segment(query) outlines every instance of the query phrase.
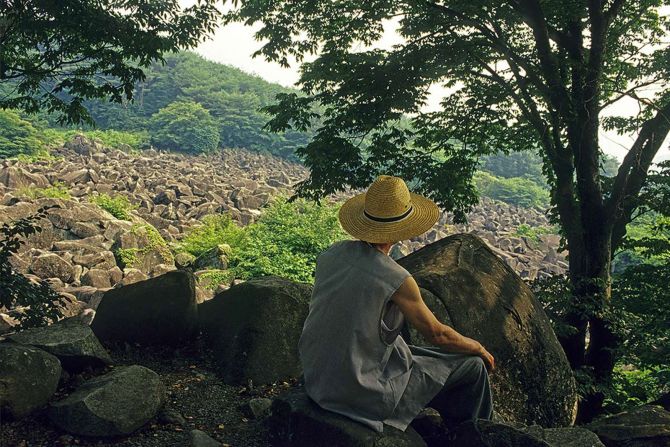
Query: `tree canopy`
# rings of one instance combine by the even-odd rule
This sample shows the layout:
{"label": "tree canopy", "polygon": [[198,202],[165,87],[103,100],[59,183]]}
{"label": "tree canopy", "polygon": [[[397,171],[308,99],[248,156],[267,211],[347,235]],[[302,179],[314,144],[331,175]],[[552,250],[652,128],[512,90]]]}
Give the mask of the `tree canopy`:
{"label": "tree canopy", "polygon": [[191,153],[212,152],[218,148],[219,138],[217,124],[207,110],[198,103],[187,101],[174,101],[153,115],[151,122],[154,129],[151,138],[152,143],[162,149]]}
{"label": "tree canopy", "polygon": [[47,111],[58,114],[60,122],[75,123],[91,119],[82,101],[91,98],[104,98],[117,102],[132,99],[135,84],[144,79],[144,69],[153,62],[162,60],[163,54],[186,47],[193,47],[216,26],[219,15],[215,0],[199,0],[191,7],[181,8],[177,0],[154,1],[150,0],[102,0],[94,2],[83,0],[62,0],[57,2],[34,0],[8,0],[0,3],[0,86],[5,86],[0,97],[0,108],[20,108],[27,112]]}
{"label": "tree canopy", "polygon": [[[543,159],[543,172],[550,186],[552,210],[570,252],[570,276],[576,306],[567,318],[574,332],[560,340],[574,369],[587,368],[599,385],[609,381],[614,363],[613,346],[618,343],[603,312],[610,302],[610,262],[638,208],[649,170],[670,129],[670,51],[666,39],[670,22],[659,10],[668,0],[513,0],[498,2],[479,0],[408,1],[402,0],[357,1],[295,0],[257,2],[240,0],[225,20],[261,25],[255,36],[265,41],[256,54],[286,66],[291,56],[302,64],[299,84],[305,96],[289,93],[280,94],[277,104],[265,108],[274,116],[268,125],[271,130],[308,129],[320,118],[311,142],[298,150],[312,174],[299,187],[298,194],[315,199],[350,186],[363,189],[380,173],[400,175],[461,219],[477,198],[471,180],[479,156],[496,152],[537,151]],[[612,179],[601,175],[603,157],[598,134],[603,128],[620,132],[635,132],[637,136]],[[450,89],[437,111],[423,111],[430,87],[437,83]],[[595,391],[580,403],[580,420],[589,420],[601,407],[603,394]],[[395,24],[403,41],[389,49],[374,48],[386,28]],[[624,100],[634,102],[633,115],[611,116],[612,106]],[[305,62],[305,55],[315,55],[314,61]],[[591,336],[587,351],[587,327]],[[402,120],[410,115],[409,127]]]}

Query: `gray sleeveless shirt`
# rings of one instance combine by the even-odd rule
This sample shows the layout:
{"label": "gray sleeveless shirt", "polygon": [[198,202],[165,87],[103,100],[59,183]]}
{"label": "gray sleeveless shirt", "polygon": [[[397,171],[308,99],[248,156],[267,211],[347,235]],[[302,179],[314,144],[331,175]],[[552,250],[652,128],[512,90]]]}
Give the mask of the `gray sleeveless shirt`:
{"label": "gray sleeveless shirt", "polygon": [[304,372],[305,387],[309,396],[323,408],[347,416],[381,432],[385,423],[404,431],[411,421],[441,388],[452,369],[448,362],[441,361],[439,353],[416,347],[419,356],[413,356],[414,347],[408,346],[399,334],[404,321],[403,315],[390,297],[410,274],[390,257],[363,241],[346,240],[337,242],[317,258],[315,281],[308,314],[299,343],[299,352]]}

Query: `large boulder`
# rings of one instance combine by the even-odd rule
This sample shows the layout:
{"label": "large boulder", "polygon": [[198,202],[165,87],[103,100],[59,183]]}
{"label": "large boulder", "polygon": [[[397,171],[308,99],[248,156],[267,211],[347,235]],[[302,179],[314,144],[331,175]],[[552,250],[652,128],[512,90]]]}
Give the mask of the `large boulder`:
{"label": "large boulder", "polygon": [[31,346],[27,346],[10,343],[0,343],[0,418],[5,415],[14,418],[19,418],[46,404],[57,388],[62,370],[59,360],[54,356],[46,352]]}
{"label": "large boulder", "polygon": [[194,336],[197,330],[197,307],[195,297],[195,281],[193,275],[186,271],[172,271],[160,276],[106,291],[96,309],[96,315],[91,326],[94,333],[103,341],[124,342],[144,344],[176,344]]}
{"label": "large boulder", "polygon": [[594,432],[607,447],[670,447],[670,413],[660,406],[650,405],[644,405],[628,411],[602,418],[591,423],[585,427]]}
{"label": "large boulder", "polygon": [[431,244],[399,260],[400,264],[413,274],[419,286],[432,294],[428,304],[436,315],[449,315],[446,324],[450,324],[462,334],[480,341],[496,358],[496,371],[491,376],[495,409],[505,420],[526,425],[538,424],[547,427],[568,425],[574,420],[576,397],[574,377],[564,353],[541,306],[528,287],[511,268],[496,256],[483,240],[471,234],[457,234]]}
{"label": "large boulder", "polygon": [[70,372],[78,372],[88,367],[96,368],[113,363],[112,359],[100,343],[88,325],[78,318],[69,318],[49,326],[30,329],[8,336],[11,341],[21,344],[34,346],[50,353],[59,359],[64,369]]}
{"label": "large boulder", "polygon": [[311,288],[308,284],[298,283],[280,277],[262,277],[236,285],[199,305],[199,317],[201,328],[218,359],[224,380],[230,383],[246,383],[249,379],[256,383],[269,383],[289,377],[298,377],[301,372],[297,346],[308,311]]}
{"label": "large boulder", "polygon": [[272,407],[272,415],[268,422],[273,442],[272,445],[283,446],[292,446],[301,445],[313,447],[423,447],[427,445],[413,428],[409,427],[403,432],[392,427],[385,425],[383,433],[379,433],[366,426],[341,415],[322,409],[308,397],[300,387],[287,392],[274,400]]}
{"label": "large boulder", "polygon": [[59,428],[73,434],[88,436],[117,436],[130,434],[145,424],[156,415],[165,402],[165,389],[158,375],[150,369],[137,365],[116,368],[108,374],[88,380],[66,398],[51,405],[48,412],[49,417]]}
{"label": "large boulder", "polygon": [[72,278],[73,272],[73,266],[67,261],[56,254],[49,253],[41,255],[34,259],[31,266],[31,271],[42,279],[51,278],[58,278],[67,283]]}

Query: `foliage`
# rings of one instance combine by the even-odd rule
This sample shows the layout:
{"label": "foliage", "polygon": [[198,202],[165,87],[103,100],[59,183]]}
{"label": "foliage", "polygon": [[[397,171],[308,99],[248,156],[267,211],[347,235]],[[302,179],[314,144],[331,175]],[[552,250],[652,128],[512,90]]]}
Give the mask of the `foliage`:
{"label": "foliage", "polygon": [[521,237],[525,237],[535,242],[539,242],[541,235],[553,234],[557,234],[557,228],[553,227],[548,227],[542,226],[536,227],[532,227],[526,224],[522,224],[516,227],[514,235]]}
{"label": "foliage", "polygon": [[271,206],[266,209],[258,221],[253,225],[248,227],[246,237],[230,258],[231,267],[235,269],[238,276],[244,279],[252,277],[268,275],[278,275],[300,282],[312,282],[317,256],[335,241],[348,237],[341,229],[337,217],[337,207],[333,205],[318,205],[312,202],[302,201],[289,202],[284,198],[277,198]]}
{"label": "foliage", "polygon": [[48,198],[53,198],[66,200],[70,200],[71,196],[67,187],[63,183],[57,182],[52,185],[44,188],[34,187],[29,187],[21,188],[16,191],[18,195],[27,197],[31,199]]}
{"label": "foliage", "polygon": [[660,378],[659,368],[638,370],[634,368],[626,368],[618,365],[614,370],[612,385],[608,392],[607,398],[604,405],[605,410],[610,413],[617,413],[645,404],[658,398],[662,391],[669,391],[661,385],[668,382],[662,382]]}
{"label": "foliage", "polygon": [[546,189],[536,184],[535,181],[519,177],[509,178],[499,178],[485,172],[477,172],[474,176],[476,187],[480,195],[505,202],[514,205],[529,208],[539,208],[543,210],[547,208],[549,204],[549,194]]}
{"label": "foliage", "polygon": [[227,285],[231,283],[234,278],[234,271],[228,270],[209,269],[203,272],[198,276],[198,283],[206,289],[216,291],[221,284]]}
{"label": "foliage", "polygon": [[0,109],[0,158],[8,158],[22,155],[27,156],[40,156],[46,152],[46,148],[43,136],[38,129],[33,126],[30,122],[25,120],[15,111]]}
{"label": "foliage", "polygon": [[118,195],[111,196],[107,194],[104,193],[91,196],[89,200],[108,212],[118,219],[125,220],[131,220],[131,216],[130,212],[137,207],[130,202],[126,196]]}
{"label": "foliage", "polygon": [[152,129],[151,141],[159,148],[190,153],[204,153],[211,152],[217,149],[219,142],[218,128],[216,122],[201,104],[191,101],[174,101],[153,115],[150,122]]}
{"label": "foliage", "polygon": [[10,262],[12,255],[16,253],[25,242],[25,238],[42,230],[38,224],[39,220],[47,217],[47,212],[51,207],[39,208],[37,214],[9,223],[4,223],[0,229],[0,234],[4,237],[0,242],[0,306],[10,310],[20,307],[24,308],[22,312],[17,312],[15,316],[19,322],[19,327],[23,329],[31,327],[43,326],[57,320],[62,314],[62,307],[65,303],[65,299],[50,288],[46,281],[34,282],[14,270]]}
{"label": "foliage", "polygon": [[136,268],[140,267],[139,264],[144,256],[152,252],[157,252],[166,264],[170,264],[174,262],[174,256],[167,243],[157,230],[152,226],[148,224],[134,224],[131,228],[130,233],[140,238],[144,238],[147,242],[141,247],[121,248],[115,249],[115,256],[120,265],[124,268],[127,267]]}
{"label": "foliage", "polygon": [[127,105],[100,101],[90,101],[85,104],[99,128],[133,131],[144,130],[155,131],[150,122],[150,117],[173,101],[191,101],[201,104],[217,122],[220,147],[240,148],[269,153],[285,157],[293,157],[294,148],[307,143],[308,137],[305,133],[290,131],[279,135],[262,130],[268,118],[259,108],[271,104],[275,95],[281,92],[288,92],[292,90],[268,82],[259,77],[250,75],[236,68],[209,61],[191,52],[180,52],[167,55],[164,64],[154,64],[145,71],[146,79],[136,85],[134,94],[136,101]]}
{"label": "foliage", "polygon": [[206,216],[202,220],[201,225],[191,228],[176,246],[176,252],[186,252],[191,254],[197,258],[218,246],[225,243],[233,247],[239,247],[244,234],[244,229],[236,225],[228,214],[219,214]]}
{"label": "foliage", "polygon": [[202,0],[187,8],[181,8],[176,0],[156,2],[141,0],[87,2],[80,0],[69,0],[57,2],[27,1],[0,2],[0,34],[2,41],[0,48],[0,108],[19,108],[29,112],[44,110],[58,114],[60,122],[76,123],[91,120],[82,102],[88,98],[106,98],[117,103],[132,99],[136,82],[144,80],[144,70],[153,62],[162,61],[164,54],[185,47],[193,47],[216,26],[219,15],[215,0]]}
{"label": "foliage", "polygon": [[[200,256],[222,244],[228,244],[230,248],[228,271],[236,278],[246,279],[259,276],[277,275],[298,281],[312,282],[317,256],[335,241],[348,237],[341,229],[337,217],[337,205],[320,205],[302,200],[290,202],[284,197],[278,197],[266,207],[258,221],[245,227],[238,227],[226,214],[207,217],[203,219],[202,225],[192,228],[176,246],[176,251],[184,251],[196,256]],[[227,275],[220,280],[229,281]]]}

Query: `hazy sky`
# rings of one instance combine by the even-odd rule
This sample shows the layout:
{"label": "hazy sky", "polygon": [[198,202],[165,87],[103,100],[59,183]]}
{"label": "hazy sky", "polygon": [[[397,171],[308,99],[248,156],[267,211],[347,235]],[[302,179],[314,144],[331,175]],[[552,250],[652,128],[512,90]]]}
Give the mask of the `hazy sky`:
{"label": "hazy sky", "polygon": [[[253,28],[238,24],[232,24],[219,28],[211,39],[201,44],[196,50],[200,54],[208,59],[237,67],[249,73],[255,74],[269,81],[274,82],[287,86],[292,86],[299,78],[298,64],[292,63],[290,68],[284,68],[275,63],[266,62],[262,57],[252,58],[252,54],[263,44],[255,40],[253,34],[260,26]],[[619,135],[615,133],[600,131],[601,146],[604,151],[622,160],[634,139],[632,135]],[[395,33],[395,26],[394,22],[389,22],[384,36],[375,47],[389,48],[393,45],[402,42],[402,38]],[[437,85],[430,89],[432,93],[426,108],[428,110],[437,108],[442,97],[447,93],[445,89]],[[633,113],[636,109],[636,102],[632,100],[627,104],[623,101],[612,111],[619,114]],[[667,138],[655,161],[670,159],[670,138]],[[192,2],[187,0],[182,0],[183,4]]]}

